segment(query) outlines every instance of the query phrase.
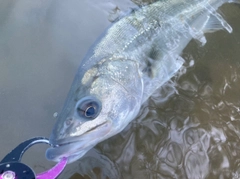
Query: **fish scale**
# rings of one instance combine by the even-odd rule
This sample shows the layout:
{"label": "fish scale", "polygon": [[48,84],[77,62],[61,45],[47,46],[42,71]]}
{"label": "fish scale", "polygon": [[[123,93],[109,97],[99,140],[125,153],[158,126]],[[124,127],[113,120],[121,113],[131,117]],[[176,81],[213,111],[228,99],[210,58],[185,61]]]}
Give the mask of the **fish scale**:
{"label": "fish scale", "polygon": [[239,3],[239,0],[232,1],[216,0],[162,0],[133,11],[120,19],[107,29],[91,48],[81,63],[71,88],[64,106],[53,129],[50,139],[52,147],[47,150],[46,155],[49,160],[60,161],[62,157],[67,157],[69,163],[81,158],[85,153],[101,141],[105,140],[122,131],[138,114],[141,106],[153,93],[156,89],[160,87],[174,76],[184,63],[184,59],[181,56],[182,51],[192,39],[198,40],[203,46],[207,41],[203,33],[224,29],[231,33],[233,28],[215,11],[223,4],[229,2],[234,2]]}

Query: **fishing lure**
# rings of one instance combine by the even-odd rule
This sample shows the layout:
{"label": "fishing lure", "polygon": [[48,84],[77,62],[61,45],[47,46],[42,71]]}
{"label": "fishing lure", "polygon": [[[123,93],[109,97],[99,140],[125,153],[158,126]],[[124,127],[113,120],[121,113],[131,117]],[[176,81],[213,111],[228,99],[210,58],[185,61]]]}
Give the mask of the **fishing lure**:
{"label": "fishing lure", "polygon": [[64,158],[52,168],[44,172],[39,174],[35,174],[35,172],[30,167],[23,163],[21,161],[23,154],[32,146],[36,144],[42,143],[49,144],[49,140],[47,138],[41,137],[36,137],[25,141],[20,144],[3,158],[0,163],[0,179],[54,179],[58,176],[60,175],[67,163],[67,159],[65,158]]}

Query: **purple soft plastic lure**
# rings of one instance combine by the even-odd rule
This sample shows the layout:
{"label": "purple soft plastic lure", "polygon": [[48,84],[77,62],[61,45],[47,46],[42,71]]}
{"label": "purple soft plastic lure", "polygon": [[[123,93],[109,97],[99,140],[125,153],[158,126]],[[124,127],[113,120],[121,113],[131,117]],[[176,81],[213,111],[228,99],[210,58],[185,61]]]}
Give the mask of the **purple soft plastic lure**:
{"label": "purple soft plastic lure", "polygon": [[43,172],[44,173],[37,174],[37,177],[35,178],[40,179],[54,179],[62,172],[65,167],[67,163],[67,158],[63,158],[61,161],[52,168],[47,171]]}
{"label": "purple soft plastic lure", "polygon": [[[52,168],[47,171],[43,172],[44,173],[37,174],[36,179],[56,179],[54,178],[58,177],[65,167],[67,163],[67,159],[65,158],[64,157],[61,161]],[[0,179],[17,179],[17,177],[14,171],[9,170],[7,171],[6,171],[0,175]]]}

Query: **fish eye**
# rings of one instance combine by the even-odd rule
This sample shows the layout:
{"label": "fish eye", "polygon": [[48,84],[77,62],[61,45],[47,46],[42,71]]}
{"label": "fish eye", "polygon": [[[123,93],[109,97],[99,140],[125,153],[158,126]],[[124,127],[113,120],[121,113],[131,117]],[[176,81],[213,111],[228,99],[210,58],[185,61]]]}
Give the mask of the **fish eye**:
{"label": "fish eye", "polygon": [[99,101],[93,97],[86,97],[82,99],[77,103],[76,108],[77,114],[81,117],[83,117],[89,119],[95,119],[99,114],[101,110],[101,106]]}

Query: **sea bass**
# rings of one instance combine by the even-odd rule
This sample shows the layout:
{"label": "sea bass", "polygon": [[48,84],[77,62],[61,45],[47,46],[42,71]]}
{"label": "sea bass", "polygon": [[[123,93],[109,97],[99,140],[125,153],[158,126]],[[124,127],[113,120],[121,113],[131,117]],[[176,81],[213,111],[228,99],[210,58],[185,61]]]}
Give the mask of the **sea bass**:
{"label": "sea bass", "polygon": [[58,161],[64,157],[68,157],[68,162],[72,162],[80,158],[88,151],[100,142],[122,131],[138,114],[141,106],[152,94],[156,89],[160,87],[172,77],[181,68],[184,61],[180,55],[182,51],[191,39],[195,39],[204,45],[207,41],[203,33],[224,29],[231,34],[232,28],[222,17],[216,10],[223,4],[233,2],[239,3],[240,0],[162,0],[133,11],[117,21],[109,28],[105,31],[101,37],[89,51],[86,56],[82,61],[70,90],[68,97],[55,125],[50,138],[51,147],[46,152],[46,156],[49,160]]}

